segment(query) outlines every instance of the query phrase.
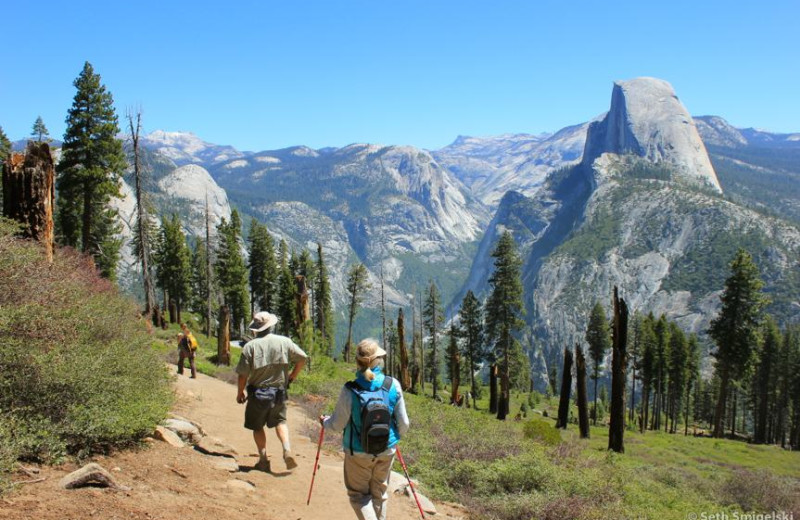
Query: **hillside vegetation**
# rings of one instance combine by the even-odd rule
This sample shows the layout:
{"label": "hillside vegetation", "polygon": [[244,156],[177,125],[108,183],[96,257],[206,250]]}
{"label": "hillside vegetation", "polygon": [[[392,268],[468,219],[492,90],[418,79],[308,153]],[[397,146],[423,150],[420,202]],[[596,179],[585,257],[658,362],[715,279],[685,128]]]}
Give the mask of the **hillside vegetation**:
{"label": "hillside vegetation", "polygon": [[7,221],[0,221],[0,392],[0,476],[16,459],[53,462],[69,454],[82,456],[130,444],[152,431],[155,424],[165,417],[172,400],[168,374],[161,359],[151,347],[152,340],[133,302],[120,296],[115,285],[99,277],[87,258],[67,249],[58,250],[53,265],[47,264],[37,244],[13,238],[15,227]]}

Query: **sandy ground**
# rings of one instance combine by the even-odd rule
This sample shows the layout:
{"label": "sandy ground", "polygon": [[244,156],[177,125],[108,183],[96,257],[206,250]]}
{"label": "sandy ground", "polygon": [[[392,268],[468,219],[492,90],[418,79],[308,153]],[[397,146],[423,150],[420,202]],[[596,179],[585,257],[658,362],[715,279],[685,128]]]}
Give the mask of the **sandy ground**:
{"label": "sandy ground", "polygon": [[[251,433],[242,427],[244,407],[235,403],[235,387],[225,382],[198,374],[198,379],[193,380],[185,376],[178,377],[175,383],[177,397],[175,413],[200,424],[207,435],[216,437],[235,448],[240,471],[234,474],[214,467],[219,457],[204,455],[190,447],[175,448],[158,441],[141,450],[121,452],[107,457],[99,456],[92,459],[111,472],[130,491],[115,491],[99,488],[64,490],[58,486],[60,478],[79,467],[73,463],[57,467],[42,467],[37,477],[45,481],[25,484],[0,499],[0,519],[76,520],[89,518],[108,519],[212,520],[245,519],[279,520],[352,519],[355,515],[348,502],[343,482],[341,453],[323,449],[310,506],[306,502],[316,451],[317,437],[310,439],[319,429],[303,408],[290,402],[289,419],[293,447],[299,467],[292,472],[286,471],[281,455],[280,445],[272,430],[268,432],[268,451],[272,460],[272,474],[252,470],[257,458]],[[393,520],[411,520],[421,517],[413,501],[404,495],[395,494],[390,497],[388,517]],[[431,518],[467,518],[466,512],[458,506],[437,503],[438,514]],[[251,491],[232,488],[227,483],[232,480],[246,481],[255,486]],[[18,474],[14,480],[33,480],[28,475]]]}

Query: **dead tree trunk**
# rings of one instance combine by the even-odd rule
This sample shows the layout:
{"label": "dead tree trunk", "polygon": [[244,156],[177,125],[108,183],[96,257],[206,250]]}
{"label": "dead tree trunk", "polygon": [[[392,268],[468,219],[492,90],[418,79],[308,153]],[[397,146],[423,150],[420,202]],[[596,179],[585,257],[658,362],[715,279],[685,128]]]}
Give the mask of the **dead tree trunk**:
{"label": "dead tree trunk", "polygon": [[230,365],[230,311],[227,305],[220,306],[218,323],[219,322],[218,338],[217,365]]}
{"label": "dead tree trunk", "polygon": [[170,323],[178,323],[178,317],[177,304],[174,298],[169,298],[169,308],[168,306],[169,313],[169,317]]}
{"label": "dead tree trunk", "polygon": [[584,354],[580,346],[576,343],[575,348],[575,358],[577,386],[577,399],[580,436],[580,438],[589,438],[590,434],[589,424],[588,401],[586,379],[586,364]]}
{"label": "dead tree trunk", "polygon": [[490,367],[489,371],[490,377],[490,399],[489,412],[493,414],[497,413],[498,403],[498,389],[497,378],[498,368],[496,363],[493,363]]}
{"label": "dead tree trunk", "polygon": [[55,195],[55,186],[54,179],[55,173],[53,161],[48,143],[30,141],[24,154],[12,154],[4,165],[2,179],[3,205],[3,216],[22,223],[21,236],[41,242],[44,246],[46,259],[50,264],[53,260],[54,238],[53,218]]}
{"label": "dead tree trunk", "polygon": [[609,437],[608,449],[620,453],[624,453],[625,409],[627,354],[627,342],[628,310],[625,300],[618,297],[618,290],[615,285],[613,298],[614,304],[614,312],[612,336],[612,371]]}
{"label": "dead tree trunk", "polygon": [[573,356],[571,350],[565,346],[564,353],[564,361],[562,375],[562,380],[559,405],[556,427],[566,429],[568,423],[571,388],[572,384],[572,374]]}
{"label": "dead tree trunk", "polygon": [[459,394],[460,378],[460,373],[461,369],[460,364],[460,354],[457,347],[456,339],[451,328],[450,360],[451,372],[450,376],[451,386],[451,404],[458,405],[461,399]]}
{"label": "dead tree trunk", "polygon": [[401,307],[398,311],[397,327],[399,352],[400,356],[400,381],[402,389],[405,391],[411,389],[411,380],[409,372],[409,355],[405,343],[405,334],[404,313]]}

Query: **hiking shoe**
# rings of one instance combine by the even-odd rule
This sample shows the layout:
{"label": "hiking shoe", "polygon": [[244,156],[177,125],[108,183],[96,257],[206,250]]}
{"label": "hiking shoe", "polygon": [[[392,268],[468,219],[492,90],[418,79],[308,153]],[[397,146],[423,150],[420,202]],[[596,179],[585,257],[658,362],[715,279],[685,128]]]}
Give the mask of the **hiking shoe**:
{"label": "hiking shoe", "polygon": [[265,472],[270,473],[271,469],[269,460],[263,459],[261,459],[255,464],[254,469]]}
{"label": "hiking shoe", "polygon": [[286,466],[287,470],[292,470],[298,467],[298,465],[292,455],[288,453],[284,454],[284,459]]}

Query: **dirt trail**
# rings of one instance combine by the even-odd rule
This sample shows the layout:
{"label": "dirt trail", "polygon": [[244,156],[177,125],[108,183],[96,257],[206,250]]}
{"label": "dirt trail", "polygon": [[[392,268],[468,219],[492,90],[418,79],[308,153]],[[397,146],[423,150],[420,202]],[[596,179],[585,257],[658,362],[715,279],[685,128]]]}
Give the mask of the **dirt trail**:
{"label": "dirt trail", "polygon": [[[202,454],[191,448],[173,448],[162,442],[153,443],[148,449],[92,458],[116,476],[121,484],[130,487],[131,491],[119,492],[94,488],[65,491],[58,488],[58,479],[77,467],[70,464],[61,467],[40,469],[45,481],[25,485],[0,501],[0,520],[33,519],[41,520],[99,518],[107,519],[214,520],[243,519],[276,520],[351,519],[356,517],[348,502],[343,482],[341,453],[322,452],[310,507],[306,503],[316,450],[316,437],[313,441],[303,432],[320,431],[300,406],[290,403],[289,412],[292,445],[299,467],[292,472],[287,472],[283,463],[280,445],[273,431],[268,432],[268,450],[272,463],[272,474],[252,470],[257,458],[251,433],[242,427],[244,407],[235,402],[235,387],[225,382],[199,374],[196,380],[180,375],[175,382],[177,397],[175,413],[200,424],[207,435],[216,437],[236,449],[240,471],[234,474],[214,467],[219,458]],[[420,516],[413,502],[404,495],[392,494],[389,504],[389,518],[393,520],[414,520]],[[438,514],[432,518],[464,518],[467,514],[460,508],[437,502]],[[245,481],[255,486],[253,491],[233,489],[227,484],[231,480]]]}

